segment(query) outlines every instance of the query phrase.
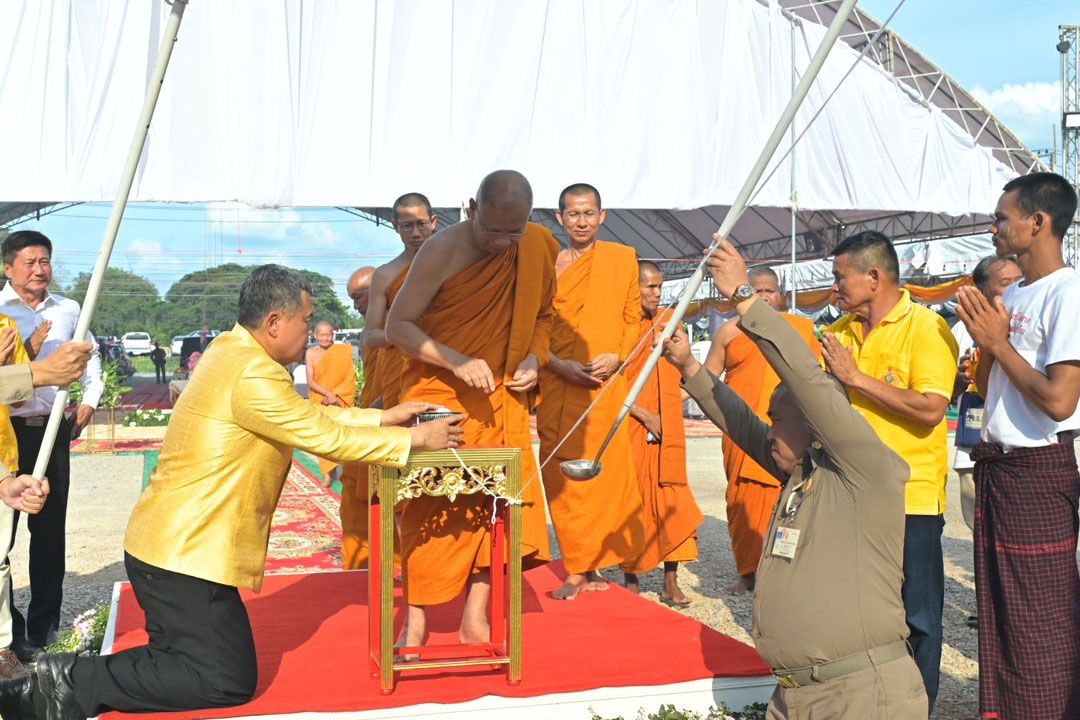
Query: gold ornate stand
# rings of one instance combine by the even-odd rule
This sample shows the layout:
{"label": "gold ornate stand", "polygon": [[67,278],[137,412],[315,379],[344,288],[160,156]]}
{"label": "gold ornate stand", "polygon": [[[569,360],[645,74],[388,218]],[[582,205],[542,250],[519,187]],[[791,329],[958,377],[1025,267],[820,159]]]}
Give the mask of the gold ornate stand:
{"label": "gold ornate stand", "polygon": [[[519,448],[459,450],[461,461],[450,451],[414,453],[405,468],[370,467],[369,480],[370,521],[369,608],[369,657],[372,676],[379,678],[381,693],[393,692],[396,672],[437,668],[490,666],[494,668],[505,667],[508,684],[519,684],[522,673],[522,620],[521,505],[507,500],[518,496],[521,489],[521,460]],[[394,508],[397,503],[424,495],[447,498],[451,503],[457,496],[484,493],[499,499],[492,529],[490,643],[397,648],[401,656],[417,656],[413,661],[395,657],[394,638],[393,562],[395,533]],[[507,577],[509,581],[509,616],[504,610]],[[507,559],[509,566],[504,578]]]}

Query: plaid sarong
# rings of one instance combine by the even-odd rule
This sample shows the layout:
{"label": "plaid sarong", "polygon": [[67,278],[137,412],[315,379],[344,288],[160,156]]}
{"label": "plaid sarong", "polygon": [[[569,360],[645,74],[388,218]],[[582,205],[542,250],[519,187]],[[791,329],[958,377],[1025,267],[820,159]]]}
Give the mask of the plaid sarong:
{"label": "plaid sarong", "polygon": [[980,717],[1013,720],[1056,718],[1080,718],[1080,575],[1076,562],[1080,476],[1071,435],[1063,435],[1057,444],[1034,448],[1017,448],[1005,454],[997,444],[981,443],[974,447],[976,494],[975,525],[975,570],[979,633]]}

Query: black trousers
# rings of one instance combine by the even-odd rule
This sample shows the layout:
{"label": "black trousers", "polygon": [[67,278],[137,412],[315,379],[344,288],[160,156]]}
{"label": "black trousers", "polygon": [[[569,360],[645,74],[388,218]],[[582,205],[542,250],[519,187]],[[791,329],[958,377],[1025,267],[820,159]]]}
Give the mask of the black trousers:
{"label": "black trousers", "polygon": [[236,588],[151,566],[125,553],[125,566],[136,597],[145,614],[149,644],[112,655],[77,658],[72,673],[75,697],[83,713],[90,718],[108,710],[131,711],[189,710],[238,705],[251,700],[257,683],[256,655],[248,615]]}
{"label": "black trousers", "polygon": [[[12,591],[11,603],[13,642],[19,644],[26,642],[43,647],[54,641],[58,632],[63,594],[66,553],[65,545],[66,517],[70,479],[70,441],[72,421],[64,417],[45,473],[50,485],[50,492],[44,507],[39,513],[28,517],[27,525],[30,532],[29,559],[29,573],[31,597],[25,617],[14,604]],[[11,417],[18,444],[20,473],[32,474],[45,430],[44,418],[27,418]],[[16,512],[12,526],[11,547],[18,528],[20,513]]]}
{"label": "black trousers", "polygon": [[159,365],[155,362],[155,367],[156,383],[166,383],[166,365],[163,363]]}

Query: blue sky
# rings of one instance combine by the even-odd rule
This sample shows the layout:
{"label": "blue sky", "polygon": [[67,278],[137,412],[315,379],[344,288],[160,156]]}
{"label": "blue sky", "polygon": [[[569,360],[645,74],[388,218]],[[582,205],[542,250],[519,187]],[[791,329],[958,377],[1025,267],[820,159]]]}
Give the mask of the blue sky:
{"label": "blue sky", "polygon": [[[279,262],[329,275],[344,300],[344,283],[353,269],[366,264],[378,265],[400,252],[400,241],[390,229],[338,210],[258,210],[230,203],[206,205],[129,205],[111,264],[139,274],[154,282],[163,293],[184,273],[225,262],[251,263]],[[1051,124],[1059,120],[1059,56],[1055,48],[1059,24],[1080,24],[1080,0],[907,0],[889,27],[974,94],[1033,150],[1051,146]],[[57,279],[65,284],[93,265],[110,207],[85,203],[18,226],[42,230],[54,240]],[[898,0],[862,0],[860,6],[881,21],[895,8]]]}

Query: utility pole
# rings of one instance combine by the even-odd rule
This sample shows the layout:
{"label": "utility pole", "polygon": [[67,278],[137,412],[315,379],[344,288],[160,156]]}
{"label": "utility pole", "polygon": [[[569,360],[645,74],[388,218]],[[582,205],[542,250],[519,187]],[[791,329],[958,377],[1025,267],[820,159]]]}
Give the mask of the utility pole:
{"label": "utility pole", "polygon": [[[1061,174],[1074,188],[1080,190],[1080,26],[1061,25],[1059,29],[1059,41],[1056,48],[1061,55],[1061,105],[1062,151]],[[1065,260],[1075,268],[1080,267],[1080,210],[1063,240]]]}

